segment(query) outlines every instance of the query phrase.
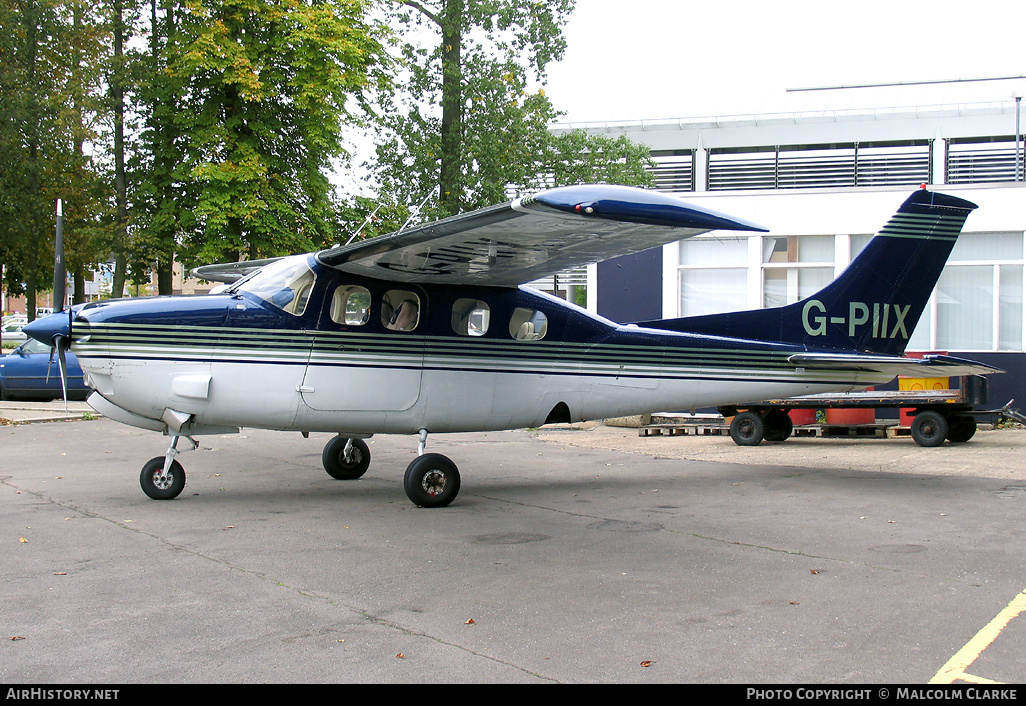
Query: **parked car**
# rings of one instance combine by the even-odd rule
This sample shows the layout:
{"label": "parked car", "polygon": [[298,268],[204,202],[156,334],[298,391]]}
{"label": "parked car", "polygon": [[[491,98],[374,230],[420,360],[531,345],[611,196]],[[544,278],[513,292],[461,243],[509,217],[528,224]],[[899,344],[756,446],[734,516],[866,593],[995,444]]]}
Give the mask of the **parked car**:
{"label": "parked car", "polygon": [[[22,399],[45,400],[62,398],[63,394],[59,365],[55,354],[51,362],[51,349],[43,343],[30,339],[18,347],[8,355],[0,357],[0,399]],[[68,398],[81,400],[87,397],[90,390],[84,383],[82,370],[75,355],[67,350],[66,357]]]}
{"label": "parked car", "polygon": [[12,320],[4,323],[0,329],[0,342],[7,344],[14,343],[19,344],[27,341],[27,336],[21,329],[27,323],[22,320]]}

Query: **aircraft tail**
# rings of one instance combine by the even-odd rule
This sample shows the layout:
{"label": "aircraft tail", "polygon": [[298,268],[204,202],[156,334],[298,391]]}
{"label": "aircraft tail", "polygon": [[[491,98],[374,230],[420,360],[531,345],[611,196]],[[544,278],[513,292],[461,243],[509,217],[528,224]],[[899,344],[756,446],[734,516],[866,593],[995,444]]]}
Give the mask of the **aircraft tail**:
{"label": "aircraft tail", "polygon": [[968,215],[977,205],[960,198],[928,191],[924,188],[913,193],[884,227],[839,277],[814,295],[784,307],[647,322],[638,325],[661,329],[737,338],[777,341],[805,346],[809,349],[832,349],[894,355],[903,353]]}

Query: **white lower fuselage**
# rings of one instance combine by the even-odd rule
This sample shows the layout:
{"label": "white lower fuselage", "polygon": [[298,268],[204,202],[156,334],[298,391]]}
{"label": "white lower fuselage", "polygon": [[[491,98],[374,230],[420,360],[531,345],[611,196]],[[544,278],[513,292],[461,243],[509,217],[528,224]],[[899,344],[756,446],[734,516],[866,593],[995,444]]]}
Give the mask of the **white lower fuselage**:
{"label": "white lower fuselage", "polygon": [[[120,420],[174,433],[164,427],[169,409],[190,422],[181,433],[218,433],[232,427],[369,435],[380,433],[414,434],[423,428],[433,433],[496,430],[541,426],[546,420],[577,421],[673,410],[687,410],[858,388],[884,382],[891,376],[835,372],[812,374],[782,363],[783,352],[765,351],[761,355],[775,364],[753,362],[751,354],[738,355],[733,366],[711,360],[672,361],[661,346],[645,351],[646,362],[633,353],[617,363],[617,354],[626,347],[615,343],[539,342],[514,346],[531,346],[530,357],[511,358],[478,340],[463,340],[441,352],[430,342],[412,338],[404,355],[354,351],[324,352],[341,346],[312,346],[315,338],[323,343],[321,332],[300,332],[290,348],[236,348],[224,341],[211,347],[165,349],[156,344],[125,349],[82,344],[75,347],[88,380],[98,393],[92,401],[99,412],[118,417],[111,404],[134,415]],[[620,328],[633,337],[647,334],[645,330]]]}

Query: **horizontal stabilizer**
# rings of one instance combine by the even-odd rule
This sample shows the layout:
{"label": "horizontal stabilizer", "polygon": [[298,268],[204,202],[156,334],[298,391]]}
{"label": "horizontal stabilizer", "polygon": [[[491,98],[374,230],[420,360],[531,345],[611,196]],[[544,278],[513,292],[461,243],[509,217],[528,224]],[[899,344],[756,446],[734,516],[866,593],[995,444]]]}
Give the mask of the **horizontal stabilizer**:
{"label": "horizontal stabilizer", "polygon": [[914,358],[866,354],[826,353],[799,353],[789,357],[788,361],[797,367],[809,369],[859,370],[914,377],[944,377],[970,375],[983,375],[1005,372],[1000,369],[981,363],[945,355],[928,355],[921,358]]}

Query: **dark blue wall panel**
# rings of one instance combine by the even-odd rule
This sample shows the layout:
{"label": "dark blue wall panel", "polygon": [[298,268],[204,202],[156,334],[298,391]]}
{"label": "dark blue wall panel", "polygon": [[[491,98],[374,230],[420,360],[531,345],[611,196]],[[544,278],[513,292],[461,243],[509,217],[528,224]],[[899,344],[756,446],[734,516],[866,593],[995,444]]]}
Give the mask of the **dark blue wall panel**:
{"label": "dark blue wall panel", "polygon": [[615,322],[625,323],[658,319],[662,318],[662,248],[655,248],[635,254],[618,257],[598,263],[597,291],[597,313]]}

